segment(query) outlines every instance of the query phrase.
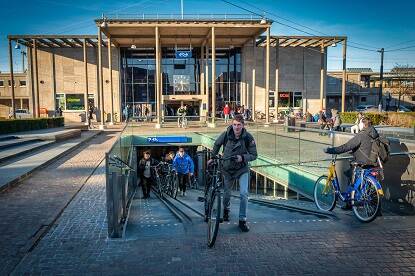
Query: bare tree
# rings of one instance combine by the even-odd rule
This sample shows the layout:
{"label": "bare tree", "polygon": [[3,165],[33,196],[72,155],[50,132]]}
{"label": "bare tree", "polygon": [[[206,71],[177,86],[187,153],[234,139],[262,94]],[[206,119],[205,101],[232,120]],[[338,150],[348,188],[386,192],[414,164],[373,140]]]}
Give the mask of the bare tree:
{"label": "bare tree", "polygon": [[415,96],[415,67],[408,65],[401,65],[397,64],[391,71],[392,75],[392,86],[390,90],[394,95],[398,95],[398,109],[400,109],[401,101],[401,97],[403,98],[406,96]]}

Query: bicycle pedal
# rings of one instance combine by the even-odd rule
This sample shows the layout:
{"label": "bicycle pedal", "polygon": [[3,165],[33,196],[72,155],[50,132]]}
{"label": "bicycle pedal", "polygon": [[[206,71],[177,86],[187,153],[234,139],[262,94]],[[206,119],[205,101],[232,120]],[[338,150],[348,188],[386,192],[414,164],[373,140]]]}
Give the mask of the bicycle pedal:
{"label": "bicycle pedal", "polygon": [[206,200],[204,199],[206,198],[202,197],[199,196],[197,200],[200,202],[204,202]]}

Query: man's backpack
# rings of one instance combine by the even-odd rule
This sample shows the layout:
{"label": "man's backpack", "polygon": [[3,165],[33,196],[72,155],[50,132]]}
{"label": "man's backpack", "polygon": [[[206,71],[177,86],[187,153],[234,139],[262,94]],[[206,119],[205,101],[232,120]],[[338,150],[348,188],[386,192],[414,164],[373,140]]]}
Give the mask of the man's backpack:
{"label": "man's backpack", "polygon": [[372,147],[370,155],[370,159],[375,162],[377,161],[378,157],[382,163],[386,163],[389,159],[390,155],[390,144],[388,139],[384,137],[379,136],[379,137],[373,140],[372,141]]}

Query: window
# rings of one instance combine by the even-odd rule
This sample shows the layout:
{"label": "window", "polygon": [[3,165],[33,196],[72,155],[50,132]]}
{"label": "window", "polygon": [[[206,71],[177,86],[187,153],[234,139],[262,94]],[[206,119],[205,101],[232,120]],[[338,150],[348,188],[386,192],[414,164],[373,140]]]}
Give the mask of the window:
{"label": "window", "polygon": [[360,101],[364,103],[365,103],[367,99],[365,98],[367,97],[361,97]]}
{"label": "window", "polygon": [[26,80],[20,80],[19,84],[21,88],[22,87],[26,87]]}
{"label": "window", "polygon": [[302,107],[302,92],[279,92],[279,106],[282,107]]}
{"label": "window", "polygon": [[56,94],[56,96],[55,103],[57,108],[60,107],[61,107],[63,111],[64,110],[66,109],[65,106],[65,94]]}
{"label": "window", "polygon": [[[11,80],[8,80],[8,86],[11,87]],[[15,81],[13,81],[14,87],[15,85]]]}
{"label": "window", "polygon": [[0,87],[4,87],[4,80],[0,80]]}
{"label": "window", "polygon": [[66,110],[84,110],[85,107],[84,102],[84,95],[82,94],[66,94]]}
{"label": "window", "polygon": [[411,99],[411,101],[415,101],[415,96],[412,96]]}

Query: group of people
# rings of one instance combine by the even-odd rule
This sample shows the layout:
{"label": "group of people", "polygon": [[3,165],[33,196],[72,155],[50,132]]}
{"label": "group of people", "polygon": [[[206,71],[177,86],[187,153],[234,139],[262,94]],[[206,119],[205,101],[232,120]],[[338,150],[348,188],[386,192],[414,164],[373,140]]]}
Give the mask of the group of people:
{"label": "group of people", "polygon": [[226,123],[231,119],[235,118],[235,116],[239,114],[242,115],[243,119],[246,120],[250,120],[251,118],[251,111],[243,105],[241,106],[237,105],[235,109],[232,109],[227,102],[223,108],[223,115]]}
{"label": "group of people", "polygon": [[339,112],[335,109],[331,109],[331,117],[327,117],[327,116],[323,110],[319,112],[317,121],[320,126],[320,129],[328,129],[336,131],[340,131],[342,121],[341,120]]}
{"label": "group of people", "polygon": [[[186,196],[186,188],[191,178],[194,174],[194,163],[191,157],[185,151],[184,147],[179,147],[177,152],[171,151],[161,160],[172,165],[176,172],[178,176],[179,184],[179,192],[184,196]],[[143,198],[150,198],[150,191],[151,187],[155,181],[155,172],[153,168],[155,166],[161,162],[151,157],[151,151],[146,149],[143,153],[143,156],[139,162],[138,166],[140,179],[140,183],[142,187],[143,194]]]}
{"label": "group of people", "polygon": [[132,104],[134,105],[127,104],[124,108],[122,113],[125,120],[125,121],[129,121],[127,120],[132,117],[139,118],[143,118],[143,120],[148,121],[149,121],[151,113],[151,112],[148,106],[144,106],[143,109],[140,104]]}

